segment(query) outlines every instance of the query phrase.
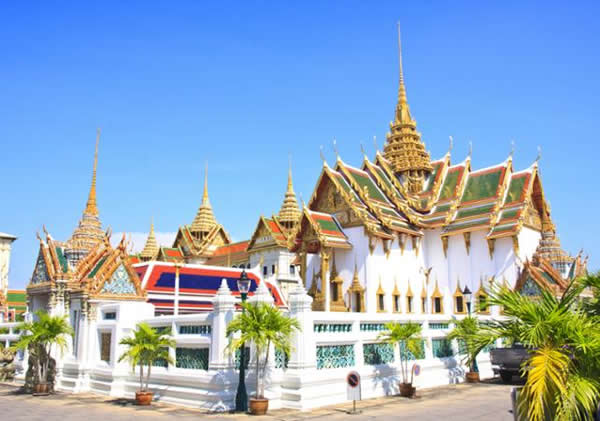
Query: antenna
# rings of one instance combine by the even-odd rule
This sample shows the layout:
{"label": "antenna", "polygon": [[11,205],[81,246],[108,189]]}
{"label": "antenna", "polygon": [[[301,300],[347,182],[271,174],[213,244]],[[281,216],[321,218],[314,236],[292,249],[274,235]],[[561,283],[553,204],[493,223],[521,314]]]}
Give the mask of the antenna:
{"label": "antenna", "polygon": [[472,141],[469,141],[469,148],[468,157],[470,158],[472,157],[473,147]]}
{"label": "antenna", "polygon": [[514,155],[515,147],[515,142],[513,138],[511,141],[511,150],[509,156],[511,159]]}
{"label": "antenna", "polygon": [[449,138],[449,143],[448,152],[446,153],[450,154],[451,150],[452,152],[453,146],[453,136],[450,135]]}
{"label": "antenna", "polygon": [[541,146],[538,145],[537,150],[537,156],[535,161],[536,163],[539,162],[542,156],[542,150]]}
{"label": "antenna", "polygon": [[375,150],[377,154],[378,148],[377,140],[376,136],[373,136],[373,142],[375,149]]}

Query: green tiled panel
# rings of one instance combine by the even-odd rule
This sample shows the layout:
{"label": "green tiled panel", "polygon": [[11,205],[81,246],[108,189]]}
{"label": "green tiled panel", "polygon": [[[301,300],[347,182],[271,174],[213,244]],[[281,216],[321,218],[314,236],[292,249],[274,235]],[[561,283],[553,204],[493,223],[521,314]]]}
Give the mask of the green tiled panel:
{"label": "green tiled panel", "polygon": [[525,186],[526,176],[521,176],[523,177],[514,178],[511,180],[505,201],[505,203],[511,203],[520,199],[523,190]]}
{"label": "green tiled panel", "polygon": [[96,265],[93,270],[89,273],[88,278],[93,278],[98,271],[106,260],[106,257],[103,257]]}
{"label": "green tiled panel", "polygon": [[466,202],[494,197],[495,196],[503,169],[499,168],[498,170],[485,174],[481,175],[469,176],[461,202]]}
{"label": "green tiled panel", "polygon": [[458,211],[455,219],[459,219],[473,216],[478,215],[484,215],[490,213],[494,207],[494,204],[490,204],[488,205],[482,206],[475,208],[467,209]]}
{"label": "green tiled panel", "polygon": [[380,201],[385,202],[386,199],[380,192],[373,181],[369,177],[360,175],[354,172],[349,171],[352,176],[357,183],[362,188],[366,187],[370,198]]}
{"label": "green tiled panel", "polygon": [[176,367],[178,368],[193,369],[208,370],[209,352],[209,348],[176,348]]}
{"label": "green tiled panel", "polygon": [[348,367],[353,367],[355,363],[354,345],[348,344],[346,345],[327,345],[317,346],[316,350],[317,362],[317,369],[326,369]]}
{"label": "green tiled panel", "polygon": [[453,231],[468,228],[489,224],[489,218],[485,218],[485,219],[474,221],[469,223],[459,224],[453,224],[447,227],[446,227],[445,231]]}
{"label": "green tiled panel", "polygon": [[453,197],[458,181],[458,177],[461,170],[459,170],[448,173],[444,181],[443,187],[442,187],[440,195],[439,200],[445,200]]}
{"label": "green tiled panel", "polygon": [[446,212],[446,211],[450,210],[451,206],[450,204],[446,204],[444,205],[440,205],[435,208],[434,213],[442,212]]}
{"label": "green tiled panel", "polygon": [[370,344],[363,344],[364,364],[369,365],[373,365],[386,364],[394,362],[394,349],[391,344],[383,343],[374,343]]}
{"label": "green tiled panel", "polygon": [[56,247],[55,250],[57,254],[61,267],[63,273],[66,273],[68,270],[68,266],[67,261],[65,257],[61,248],[60,247]]}
{"label": "green tiled panel", "polygon": [[441,339],[432,339],[432,349],[434,357],[441,358],[450,357],[454,355],[451,345],[451,342],[448,340],[443,338]]}
{"label": "green tiled panel", "polygon": [[282,351],[276,348],[275,353],[275,368],[281,369],[285,369],[288,367],[289,357],[289,356]]}
{"label": "green tiled panel", "polygon": [[9,293],[11,292],[7,293],[7,301],[10,302],[20,302],[25,303],[26,301],[26,294],[24,293]]}
{"label": "green tiled panel", "polygon": [[339,232],[339,228],[335,222],[331,220],[316,219],[320,227],[325,230]]}
{"label": "green tiled panel", "polygon": [[501,215],[501,219],[511,219],[516,218],[520,209],[513,209],[511,210],[503,211]]}

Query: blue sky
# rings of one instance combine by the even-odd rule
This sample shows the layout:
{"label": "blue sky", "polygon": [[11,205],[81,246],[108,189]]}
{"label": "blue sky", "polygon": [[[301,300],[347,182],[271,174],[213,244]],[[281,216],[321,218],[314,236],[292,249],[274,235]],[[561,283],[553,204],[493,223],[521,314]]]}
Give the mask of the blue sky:
{"label": "blue sky", "polygon": [[24,287],[31,275],[38,246],[34,233],[44,225],[56,239],[67,240],[82,213],[89,187],[96,127],[102,127],[98,181],[98,201],[103,223],[115,232],[146,232],[153,215],[157,231],[170,232],[193,219],[201,198],[204,161],[209,163],[209,192],[216,216],[236,241],[249,237],[260,214],[277,213],[285,191],[288,154],[292,153],[295,189],[308,200],[320,171],[319,145],[325,145],[326,156],[333,162],[332,137],[336,137],[344,161],[359,164],[361,141],[372,155],[372,136],[378,136],[380,147],[393,112],[397,89],[396,20],[402,23],[405,74],[411,111],[433,157],[439,157],[447,151],[449,134],[455,138],[454,161],[463,160],[472,140],[474,169],[504,161],[515,139],[515,168],[529,167],[542,145],[541,177],[564,248],[575,254],[582,246],[590,255],[590,268],[598,268],[600,227],[594,217],[600,205],[596,188],[599,147],[597,121],[600,110],[598,2],[496,2],[301,2],[105,2],[1,2],[0,16],[0,231],[16,234],[10,276],[11,288]]}

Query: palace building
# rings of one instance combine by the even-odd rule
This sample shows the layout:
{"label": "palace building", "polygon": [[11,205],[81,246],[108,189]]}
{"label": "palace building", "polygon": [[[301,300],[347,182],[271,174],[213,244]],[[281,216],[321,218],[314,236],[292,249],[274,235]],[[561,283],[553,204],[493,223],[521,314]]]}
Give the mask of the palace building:
{"label": "palace building", "polygon": [[[485,169],[475,166],[470,155],[453,160],[450,149],[443,157],[432,159],[410,110],[400,52],[397,102],[383,149],[350,165],[338,155],[331,165],[325,159],[309,201],[300,206],[294,191],[290,164],[283,202],[277,214],[259,217],[249,239],[234,243],[214,213],[209,198],[207,168],[201,202],[192,222],[180,225],[173,244],[158,244],[152,221],[143,251],[131,255],[125,234],[116,246],[110,245],[111,232],[102,228],[96,197],[99,132],[96,141],[91,185],[83,215],[68,241],[57,241],[44,229],[34,270],[26,291],[28,312],[43,310],[68,317],[75,333],[65,355],[57,356],[57,387],[74,392],[90,390],[115,396],[134,396],[137,376],[118,356],[124,349],[120,342],[141,320],[156,328],[171,329],[176,345],[172,351],[175,362],[152,370],[151,387],[161,391],[159,399],[214,410],[233,409],[237,377],[235,356],[226,353],[227,326],[238,309],[241,294],[237,281],[245,270],[250,281],[249,300],[277,306],[299,321],[303,331],[293,334],[291,355],[275,354],[268,381],[269,406],[305,409],[345,401],[347,369],[360,372],[365,397],[395,394],[399,375],[397,364],[401,354],[422,364],[422,375],[414,381],[421,387],[452,383],[463,380],[459,344],[445,338],[456,319],[473,312],[485,323],[502,316],[502,309],[489,304],[488,297],[494,285],[505,285],[533,298],[545,290],[558,295],[587,270],[587,257],[569,255],[562,249],[540,175],[539,157],[526,168],[514,168],[512,153]],[[378,335],[388,323],[410,321],[421,324],[424,345],[422,355],[413,355],[393,345],[381,343]],[[483,377],[493,374],[486,350],[478,358]],[[6,304],[6,272],[0,268],[0,305]],[[0,245],[13,242],[0,236]]]}

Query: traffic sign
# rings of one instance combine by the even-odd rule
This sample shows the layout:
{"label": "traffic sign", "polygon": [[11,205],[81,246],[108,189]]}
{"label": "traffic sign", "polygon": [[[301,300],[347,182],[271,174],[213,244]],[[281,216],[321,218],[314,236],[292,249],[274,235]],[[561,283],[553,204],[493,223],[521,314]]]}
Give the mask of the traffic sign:
{"label": "traffic sign", "polygon": [[360,377],[359,373],[355,371],[352,371],[348,373],[346,380],[347,382],[347,399],[355,401],[357,400],[361,400],[361,394]]}

